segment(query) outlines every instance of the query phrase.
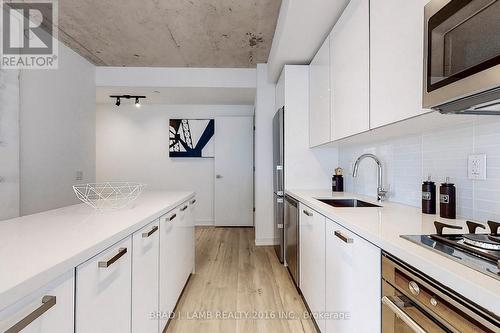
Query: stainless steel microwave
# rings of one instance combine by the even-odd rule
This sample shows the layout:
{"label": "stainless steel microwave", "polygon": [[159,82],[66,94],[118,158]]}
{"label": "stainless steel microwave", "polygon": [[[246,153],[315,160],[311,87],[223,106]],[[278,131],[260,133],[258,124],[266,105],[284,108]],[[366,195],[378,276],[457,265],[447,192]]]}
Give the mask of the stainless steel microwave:
{"label": "stainless steel microwave", "polygon": [[425,7],[423,107],[435,109],[443,113],[489,114],[500,114],[500,0],[432,0]]}

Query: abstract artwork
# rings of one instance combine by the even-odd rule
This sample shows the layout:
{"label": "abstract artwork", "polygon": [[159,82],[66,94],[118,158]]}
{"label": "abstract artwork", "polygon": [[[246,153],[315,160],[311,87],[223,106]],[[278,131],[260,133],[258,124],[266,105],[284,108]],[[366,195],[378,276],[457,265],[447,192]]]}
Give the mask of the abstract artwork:
{"label": "abstract artwork", "polygon": [[169,157],[195,157],[210,158],[214,157],[214,143],[215,123],[214,119],[170,119],[169,124],[170,137],[169,141]]}

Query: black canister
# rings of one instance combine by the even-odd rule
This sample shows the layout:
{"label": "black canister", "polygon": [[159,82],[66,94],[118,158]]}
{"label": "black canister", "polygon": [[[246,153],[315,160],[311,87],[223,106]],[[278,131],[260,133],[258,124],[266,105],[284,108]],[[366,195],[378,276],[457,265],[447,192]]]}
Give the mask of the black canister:
{"label": "black canister", "polygon": [[427,214],[436,214],[436,185],[435,183],[431,181],[431,177],[429,176],[427,181],[424,181],[422,185],[422,213]]}
{"label": "black canister", "polygon": [[343,192],[344,190],[344,182],[342,172],[343,174],[343,169],[341,168],[337,168],[336,170],[335,168],[335,173],[332,178],[332,191],[335,192]]}
{"label": "black canister", "polygon": [[456,189],[454,184],[450,183],[447,176],[445,183],[442,183],[440,187],[440,216],[443,218],[452,219],[456,219]]}

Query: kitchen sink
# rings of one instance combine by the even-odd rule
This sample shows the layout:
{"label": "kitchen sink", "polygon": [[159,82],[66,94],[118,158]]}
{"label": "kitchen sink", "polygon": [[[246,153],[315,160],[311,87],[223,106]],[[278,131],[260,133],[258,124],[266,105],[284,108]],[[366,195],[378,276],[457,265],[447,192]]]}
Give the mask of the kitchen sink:
{"label": "kitchen sink", "polygon": [[360,200],[354,199],[316,199],[331,206],[336,207],[352,207],[356,208],[367,207],[381,207],[381,206]]}

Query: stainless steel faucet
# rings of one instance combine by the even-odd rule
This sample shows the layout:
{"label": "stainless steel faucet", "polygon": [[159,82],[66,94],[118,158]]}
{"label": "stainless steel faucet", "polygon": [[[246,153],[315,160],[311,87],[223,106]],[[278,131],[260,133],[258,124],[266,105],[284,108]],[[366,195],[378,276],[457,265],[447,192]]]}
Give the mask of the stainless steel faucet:
{"label": "stainless steel faucet", "polygon": [[376,162],[378,169],[378,174],[377,195],[377,200],[380,202],[385,200],[387,195],[387,191],[383,189],[383,174],[382,165],[380,161],[375,155],[371,154],[364,154],[360,156],[359,156],[354,165],[353,172],[353,178],[357,177],[360,162],[364,159],[367,158],[371,158]]}

